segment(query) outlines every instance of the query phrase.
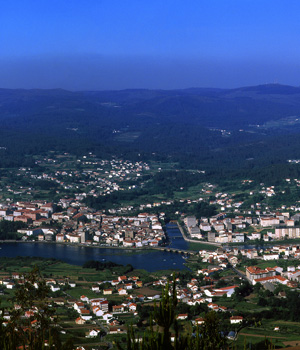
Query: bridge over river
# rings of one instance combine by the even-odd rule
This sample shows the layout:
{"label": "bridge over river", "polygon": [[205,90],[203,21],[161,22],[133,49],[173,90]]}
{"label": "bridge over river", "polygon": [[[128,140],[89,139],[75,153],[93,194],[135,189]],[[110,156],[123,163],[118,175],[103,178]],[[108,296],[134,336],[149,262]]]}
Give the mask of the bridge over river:
{"label": "bridge over river", "polygon": [[196,251],[181,249],[169,247],[153,247],[150,249],[153,249],[168,252],[178,253],[188,255],[194,255],[199,253]]}
{"label": "bridge over river", "polygon": [[166,232],[168,237],[170,241],[170,245],[167,247],[169,248],[182,251],[191,251],[187,248],[189,247],[189,243],[199,243],[203,245],[203,249],[205,249],[205,245],[210,246],[221,247],[220,243],[202,241],[200,240],[192,239],[188,237],[183,228],[177,221],[172,221],[166,225]]}

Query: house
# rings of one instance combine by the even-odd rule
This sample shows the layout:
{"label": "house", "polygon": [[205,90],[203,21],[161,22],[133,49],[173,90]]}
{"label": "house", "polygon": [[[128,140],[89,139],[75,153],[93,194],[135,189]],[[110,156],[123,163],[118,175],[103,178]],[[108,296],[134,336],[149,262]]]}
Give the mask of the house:
{"label": "house", "polygon": [[90,299],[89,302],[92,307],[96,306],[100,306],[101,302],[105,300],[101,299]]}
{"label": "house", "polygon": [[100,302],[100,306],[101,310],[105,311],[103,312],[108,312],[109,306],[109,302],[106,300],[104,300]]}
{"label": "house", "polygon": [[230,318],[230,322],[231,324],[235,324],[242,323],[243,321],[243,317],[241,316],[233,316],[231,317]]}
{"label": "house", "polygon": [[86,337],[91,338],[97,337],[100,332],[100,330],[98,329],[93,329],[89,330],[86,334]]}
{"label": "house", "polygon": [[81,316],[84,320],[88,320],[92,319],[92,315],[90,315],[90,311],[86,309],[82,308],[84,309],[80,309],[80,312]]}
{"label": "house", "polygon": [[141,281],[136,281],[135,283],[137,287],[143,287],[143,282]]}
{"label": "house", "polygon": [[181,314],[177,315],[177,320],[184,320],[188,318],[188,314]]}
{"label": "house", "polygon": [[80,298],[82,302],[89,302],[89,298],[84,295],[83,294]]}
{"label": "house", "polygon": [[52,292],[56,292],[60,290],[60,287],[56,286],[55,287],[52,283],[50,286],[50,288]]}
{"label": "house", "polygon": [[127,295],[127,290],[122,288],[119,288],[118,290],[118,294],[121,295]]}
{"label": "house", "polygon": [[104,295],[111,295],[113,291],[112,289],[104,289],[103,292]]}
{"label": "house", "polygon": [[96,293],[99,293],[100,292],[99,287],[98,285],[93,285],[92,287],[92,291]]}
{"label": "house", "polygon": [[78,317],[75,321],[76,324],[82,325],[86,323],[86,320],[82,319],[84,318]]}
{"label": "house", "polygon": [[133,287],[132,283],[127,283],[129,284],[125,284],[124,287],[126,290],[133,289]]}
{"label": "house", "polygon": [[194,321],[196,325],[200,325],[205,323],[205,322],[204,318],[198,317],[200,318],[195,319],[195,321]]}
{"label": "house", "polygon": [[263,257],[264,260],[278,260],[279,258],[279,254],[271,253],[269,254],[264,254]]}
{"label": "house", "polygon": [[103,316],[103,320],[107,322],[108,324],[109,322],[113,317],[113,314],[111,313],[105,313]]}
{"label": "house", "polygon": [[16,285],[12,282],[8,282],[10,283],[7,283],[6,288],[9,289],[13,289],[15,286]]}
{"label": "house", "polygon": [[12,278],[15,279],[20,279],[21,275],[19,274],[21,273],[15,272],[12,273]]}
{"label": "house", "polygon": [[58,298],[54,299],[55,304],[58,305],[62,306],[65,305],[65,302],[64,298]]}
{"label": "house", "polygon": [[65,238],[65,235],[63,234],[57,234],[56,237],[56,242],[64,242]]}
{"label": "house", "polygon": [[249,281],[253,284],[253,282],[254,280],[266,277],[271,277],[276,275],[276,271],[274,268],[270,268],[268,267],[265,269],[260,269],[259,267],[255,266],[250,266],[246,268],[246,275]]}
{"label": "house", "polygon": [[271,283],[278,283],[282,284],[287,285],[289,281],[285,278],[281,276],[276,275],[276,276],[265,277],[253,280],[252,283],[254,286],[257,282],[258,283],[264,284],[268,282]]}
{"label": "house", "polygon": [[108,334],[122,334],[127,333],[126,329],[119,327],[112,327],[114,326],[110,327],[109,328]]}
{"label": "house", "polygon": [[235,288],[239,287],[236,285],[231,286],[217,289],[214,289],[215,292],[222,292],[228,296],[226,297],[231,297],[235,290]]}
{"label": "house", "polygon": [[270,217],[261,217],[260,219],[260,223],[261,227],[266,227],[279,225],[280,222],[278,218]]}
{"label": "house", "polygon": [[219,306],[218,305],[213,303],[209,303],[207,306],[209,307],[207,308],[213,309],[211,310],[218,311],[219,310]]}
{"label": "house", "polygon": [[103,309],[102,311],[101,308],[98,306],[94,306],[92,310],[94,311],[92,312],[96,315],[94,316],[101,317],[102,317],[104,313]]}
{"label": "house", "polygon": [[144,302],[145,297],[143,296],[145,295],[138,295],[137,297],[139,301]]}
{"label": "house", "polygon": [[205,295],[207,295],[209,297],[221,297],[226,294],[228,294],[224,291],[216,291],[208,289],[205,289],[204,291]]}
{"label": "house", "polygon": [[27,318],[34,317],[34,311],[33,310],[29,310],[25,312],[25,317]]}
{"label": "house", "polygon": [[158,247],[159,243],[158,241],[154,240],[152,241],[151,242],[150,240],[149,245],[153,247]]}
{"label": "house", "polygon": [[137,307],[137,304],[133,303],[129,304],[129,310],[132,311],[136,311]]}
{"label": "house", "polygon": [[73,306],[74,308],[77,312],[81,312],[79,311],[84,308],[84,304],[81,302],[76,302],[76,304],[75,302]]}
{"label": "house", "polygon": [[122,305],[114,305],[112,308],[112,312],[115,313],[123,313],[124,311],[124,306]]}
{"label": "house", "polygon": [[70,243],[80,243],[81,241],[81,237],[80,235],[72,234],[68,234],[66,237],[69,239]]}

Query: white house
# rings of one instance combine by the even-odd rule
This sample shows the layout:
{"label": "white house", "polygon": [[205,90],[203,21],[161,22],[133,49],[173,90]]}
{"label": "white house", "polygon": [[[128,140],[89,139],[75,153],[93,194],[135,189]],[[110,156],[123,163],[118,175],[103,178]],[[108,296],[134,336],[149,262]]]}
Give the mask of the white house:
{"label": "white house", "polygon": [[104,311],[99,308],[101,307],[97,306],[94,306],[93,309],[93,314],[94,312],[95,316],[100,317],[102,317],[104,313]]}
{"label": "white house", "polygon": [[230,318],[230,323],[233,324],[237,324],[242,322],[243,321],[243,317],[241,316],[233,316],[231,317]]}
{"label": "white house", "polygon": [[96,329],[92,329],[87,333],[86,337],[91,338],[97,337],[100,332],[100,330]]}

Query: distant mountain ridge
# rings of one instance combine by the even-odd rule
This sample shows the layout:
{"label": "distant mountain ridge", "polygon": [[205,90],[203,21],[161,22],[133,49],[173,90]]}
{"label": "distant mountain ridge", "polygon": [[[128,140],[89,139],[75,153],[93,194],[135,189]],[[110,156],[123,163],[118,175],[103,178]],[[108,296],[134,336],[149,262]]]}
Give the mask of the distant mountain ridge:
{"label": "distant mountain ridge", "polygon": [[[98,113],[99,117],[107,118],[107,112],[102,109],[112,107],[117,108],[123,107],[122,120],[141,114],[157,118],[161,123],[165,120],[178,123],[183,121],[208,127],[238,128],[246,125],[263,123],[271,119],[276,119],[300,114],[300,87],[296,87],[276,84],[268,84],[250,87],[244,87],[235,89],[194,88],[179,90],[158,90],[132,89],[116,91],[83,91],[73,92],[61,89],[41,90],[37,89],[29,90],[16,90],[0,89],[0,120],[6,115],[15,114],[18,104],[26,115],[30,109],[31,114],[35,111],[41,112],[41,108],[48,108],[53,104],[52,108],[83,108]],[[110,110],[108,114],[113,116],[121,113]]]}
{"label": "distant mountain ridge", "polygon": [[141,156],[178,160],[184,163],[192,163],[198,167],[205,166],[209,168],[215,164],[230,166],[249,166],[252,158],[256,164],[268,162],[285,162],[288,157],[300,157],[300,145],[298,141],[300,133],[300,124],[297,119],[300,114],[300,87],[275,84],[268,84],[232,89],[196,88],[169,90],[132,89],[116,91],[78,91],[74,92],[61,89],[42,90],[38,89],[27,90],[21,89],[0,89],[0,146],[7,150],[0,152],[0,160],[20,157],[52,149],[82,153],[90,149],[101,155],[112,155],[131,157]]}

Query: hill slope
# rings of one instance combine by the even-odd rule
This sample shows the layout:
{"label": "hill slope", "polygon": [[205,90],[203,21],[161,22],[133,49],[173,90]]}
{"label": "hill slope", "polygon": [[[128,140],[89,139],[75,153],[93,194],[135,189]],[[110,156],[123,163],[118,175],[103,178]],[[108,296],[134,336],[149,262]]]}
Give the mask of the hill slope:
{"label": "hill slope", "polygon": [[194,88],[183,90],[140,90],[72,92],[58,89],[54,90],[14,90],[0,89],[0,165],[17,165],[25,161],[30,161],[30,157],[25,157],[52,149],[77,153],[81,153],[92,150],[101,156],[117,155],[134,158],[138,157],[175,160],[180,162],[182,166],[204,167],[208,169],[219,167],[226,169],[262,166],[274,163],[284,163],[289,158],[300,158],[300,144],[299,140],[300,126],[298,119],[300,112],[300,88],[273,84],[235,89],[216,89]]}

